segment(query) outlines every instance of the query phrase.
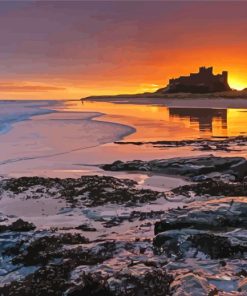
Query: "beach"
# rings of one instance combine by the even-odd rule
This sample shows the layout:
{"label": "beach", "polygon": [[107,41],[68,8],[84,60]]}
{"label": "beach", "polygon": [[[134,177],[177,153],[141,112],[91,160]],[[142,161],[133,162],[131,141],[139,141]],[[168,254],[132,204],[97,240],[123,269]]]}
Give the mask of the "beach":
{"label": "beach", "polygon": [[[244,198],[232,196],[245,196],[244,176],[247,171],[246,155],[246,120],[247,102],[240,100],[233,103],[225,100],[214,101],[214,108],[209,100],[145,101],[104,102],[86,101],[2,101],[0,172],[0,191],[1,225],[0,240],[8,242],[2,246],[1,281],[4,293],[23,293],[30,278],[34,286],[38,284],[32,277],[38,277],[42,287],[52,289],[47,281],[39,275],[41,264],[46,273],[53,272],[58,282],[58,294],[67,289],[67,295],[73,295],[75,281],[80,283],[82,274],[96,275],[100,270],[103,279],[117,281],[118,277],[127,279],[118,283],[120,290],[142,279],[142,275],[148,276],[147,283],[152,280],[152,274],[157,273],[167,280],[161,288],[171,292],[174,284],[177,290],[189,288],[188,275],[193,284],[203,287],[205,294],[216,289],[234,294],[240,288],[242,277],[235,275],[245,267],[245,261],[234,248],[232,241],[244,252],[244,227],[237,231],[232,216],[225,216],[232,232],[226,234],[220,227],[218,219],[221,210],[228,215],[227,206],[235,200],[234,217],[243,217],[246,203]],[[235,256],[225,255],[201,247],[199,238],[202,234],[209,245],[214,245],[221,238],[227,241],[227,247]],[[217,232],[207,224],[198,228],[197,221],[204,221],[204,217],[216,224]],[[224,258],[228,271],[223,271],[218,263],[219,258]],[[134,260],[133,274],[128,279],[126,271]],[[86,257],[88,261],[75,260],[73,256]],[[65,272],[64,276],[57,274],[58,270]],[[50,260],[61,265],[50,265]],[[18,280],[18,289],[12,289]],[[176,225],[174,215],[181,224]],[[195,220],[189,220],[195,215]]]}

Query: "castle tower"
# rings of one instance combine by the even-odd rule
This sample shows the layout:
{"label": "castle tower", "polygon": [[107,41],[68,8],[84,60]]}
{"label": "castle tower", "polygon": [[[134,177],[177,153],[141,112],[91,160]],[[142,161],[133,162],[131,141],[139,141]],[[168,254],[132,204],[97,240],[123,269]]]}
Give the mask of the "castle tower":
{"label": "castle tower", "polygon": [[227,71],[223,71],[222,74],[223,81],[224,83],[228,83],[228,72]]}
{"label": "castle tower", "polygon": [[204,67],[200,67],[199,69],[199,73],[202,74],[213,75],[213,67],[208,67],[207,69],[204,65]]}

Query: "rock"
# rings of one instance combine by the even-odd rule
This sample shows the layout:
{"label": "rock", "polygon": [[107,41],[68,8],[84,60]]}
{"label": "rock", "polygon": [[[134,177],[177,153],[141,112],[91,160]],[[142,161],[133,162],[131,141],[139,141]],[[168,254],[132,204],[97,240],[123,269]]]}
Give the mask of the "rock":
{"label": "rock", "polygon": [[[108,280],[109,285],[110,289],[113,293],[113,295],[119,296],[124,295],[136,296],[137,295],[170,295],[170,285],[172,281],[172,277],[165,272],[161,269],[150,267],[138,265],[133,267],[129,270],[122,271],[115,275],[112,279]],[[140,268],[143,272],[137,272]]]}
{"label": "rock", "polygon": [[64,294],[64,296],[79,296],[83,295],[92,296],[114,296],[111,292],[106,282],[107,281],[102,280],[100,277],[95,274],[89,274],[83,276],[83,282],[79,287],[78,285],[68,289]]}
{"label": "rock", "polygon": [[[13,281],[7,284],[2,284],[0,290],[0,295],[19,296],[30,296],[34,295],[41,296],[45,295],[52,296],[58,296],[62,295],[71,287],[75,285],[70,280],[71,272],[79,265],[87,266],[91,267],[96,266],[113,257],[117,247],[114,241],[103,242],[92,245],[88,245],[88,240],[78,234],[69,234],[67,233],[49,236],[47,232],[45,237],[36,237],[32,240],[26,240],[11,250],[7,250],[7,256],[15,255],[12,261],[15,266],[15,270],[19,269],[21,265],[28,266],[30,270],[35,266],[35,268],[31,274],[29,274],[21,280]],[[80,246],[71,247],[71,245],[83,244]],[[93,286],[91,291],[95,291]],[[91,294],[94,295],[101,295],[99,294]]]}
{"label": "rock", "polygon": [[103,170],[122,171],[149,171],[166,174],[175,175],[187,176],[191,178],[201,176],[199,175],[204,175],[203,179],[205,179],[209,173],[214,173],[218,172],[221,174],[234,176],[241,181],[247,173],[247,162],[245,158],[239,157],[216,157],[212,155],[207,156],[190,158],[182,158],[164,159],[147,161],[135,160],[126,162],[118,161],[111,164],[102,165]]}
{"label": "rock", "polygon": [[[102,296],[100,295],[123,296],[152,295],[156,296],[161,295],[170,295],[170,285],[172,281],[172,276],[168,275],[164,270],[150,266],[146,266],[143,264],[137,264],[129,269],[125,269],[121,271],[111,273],[103,272],[105,273],[96,272],[93,274],[90,273],[81,275],[80,284],[77,283],[77,286],[70,289],[64,294],[68,296],[85,295],[95,295]],[[96,294],[98,290],[102,294]]]}
{"label": "rock", "polygon": [[247,228],[247,203],[245,198],[229,198],[224,198],[205,202],[196,202],[187,207],[180,209],[173,209],[167,212],[164,219],[160,221],[155,224],[155,234],[165,231],[173,229],[181,229],[188,228],[206,230],[220,230],[230,228],[236,228],[240,226],[240,224],[242,228]]}
{"label": "rock", "polygon": [[247,244],[246,246],[247,238],[245,242],[236,242],[233,244],[229,238],[225,236],[217,235],[210,233],[211,234],[206,233],[202,234],[203,233],[199,234],[193,235],[188,238],[188,240],[192,242],[192,247],[195,247],[197,250],[202,252],[210,256],[210,258],[214,259],[227,258],[232,258],[235,256],[244,257],[244,253],[246,253],[247,251]]}
{"label": "rock", "polygon": [[208,196],[212,197],[221,196],[246,196],[247,194],[247,184],[244,182],[227,183],[220,180],[221,181],[211,180],[213,179],[209,179],[196,184],[191,184],[178,187],[171,190],[172,193],[176,195],[182,195],[188,197],[190,197],[192,193],[195,196]]}
{"label": "rock", "polygon": [[89,226],[91,225],[86,224],[82,224],[78,226],[75,228],[86,232],[95,232],[98,230],[96,228]]}
{"label": "rock", "polygon": [[190,248],[192,248],[192,243],[187,239],[191,236],[202,232],[192,229],[183,229],[181,230],[171,230],[162,232],[157,235],[156,236],[153,241],[154,247],[156,248],[155,251],[157,254],[161,253],[165,253],[167,257],[172,257],[181,258],[185,257]]}
{"label": "rock", "polygon": [[76,234],[66,233],[64,234],[56,235],[40,237],[30,241],[25,242],[25,248],[23,243],[18,245],[14,249],[6,250],[6,253],[10,254],[11,252],[16,255],[12,261],[16,264],[22,263],[26,266],[41,264],[43,265],[48,263],[50,259],[58,258],[62,258],[66,256],[67,252],[62,250],[63,245],[88,244],[89,240],[83,236]]}
{"label": "rock", "polygon": [[0,291],[1,295],[16,296],[33,296],[31,295],[41,296],[45,295],[50,296],[58,296],[62,295],[64,291],[68,288],[68,284],[67,280],[69,276],[69,273],[71,269],[71,262],[67,262],[59,265],[49,265],[41,267],[39,270],[25,278],[24,280],[20,281],[15,281],[8,285],[3,286]]}
{"label": "rock", "polygon": [[132,141],[116,141],[115,144],[122,145],[152,145],[155,147],[162,148],[164,149],[168,147],[194,147],[194,150],[205,151],[224,151],[228,152],[235,151],[241,151],[243,146],[246,146],[247,141],[247,137],[245,136],[239,136],[235,137],[228,137],[221,139],[221,138],[216,140],[212,139],[203,139],[187,140],[173,141],[165,140],[140,142]]}
{"label": "rock", "polygon": [[211,290],[211,288],[209,284],[205,279],[205,278],[199,276],[192,273],[188,273],[179,277],[177,277],[175,281],[171,284],[171,289],[175,292],[171,295],[176,296],[189,296],[187,295],[196,296],[208,296]]}
{"label": "rock", "polygon": [[241,292],[243,292],[247,293],[247,278],[245,278],[243,279],[239,282],[238,290]]}
{"label": "rock", "polygon": [[181,209],[173,209],[169,211],[164,215],[163,219],[155,224],[155,232],[156,236],[153,242],[158,252],[164,252],[168,256],[175,256],[179,258],[195,257],[199,254],[203,254],[212,259],[229,258],[245,258],[247,251],[247,204],[244,198],[236,198],[233,200],[228,197],[223,199],[204,202],[196,202],[188,207]]}
{"label": "rock", "polygon": [[23,219],[19,219],[15,221],[12,224],[8,225],[0,225],[0,232],[7,231],[24,232],[33,230],[37,227],[32,223],[31,223],[21,220]]}
{"label": "rock", "polygon": [[18,219],[9,226],[9,230],[14,231],[30,231],[35,229],[36,228],[34,224],[32,223],[27,222],[22,220],[23,219]]}

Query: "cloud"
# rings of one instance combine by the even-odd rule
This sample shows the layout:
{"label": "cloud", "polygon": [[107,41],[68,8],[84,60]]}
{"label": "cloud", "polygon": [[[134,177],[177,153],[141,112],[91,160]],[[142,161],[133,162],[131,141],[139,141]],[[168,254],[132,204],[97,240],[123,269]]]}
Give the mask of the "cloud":
{"label": "cloud", "polygon": [[66,90],[66,88],[48,85],[44,85],[21,83],[15,83],[10,82],[6,83],[0,83],[0,92],[20,92],[24,93],[29,92],[42,92],[57,91]]}

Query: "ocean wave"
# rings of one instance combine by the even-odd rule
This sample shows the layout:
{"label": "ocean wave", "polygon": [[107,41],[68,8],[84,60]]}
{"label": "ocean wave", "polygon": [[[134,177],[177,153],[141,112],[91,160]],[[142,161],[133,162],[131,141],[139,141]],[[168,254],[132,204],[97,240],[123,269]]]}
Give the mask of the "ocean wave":
{"label": "ocean wave", "polygon": [[0,134],[8,133],[15,123],[20,122],[25,120],[29,120],[32,116],[42,115],[56,112],[56,111],[48,108],[53,105],[54,105],[54,101],[47,102],[47,101],[41,102],[43,101],[0,101]]}

